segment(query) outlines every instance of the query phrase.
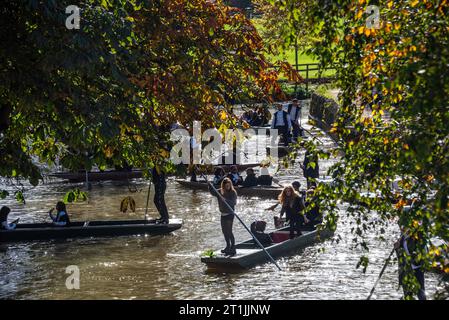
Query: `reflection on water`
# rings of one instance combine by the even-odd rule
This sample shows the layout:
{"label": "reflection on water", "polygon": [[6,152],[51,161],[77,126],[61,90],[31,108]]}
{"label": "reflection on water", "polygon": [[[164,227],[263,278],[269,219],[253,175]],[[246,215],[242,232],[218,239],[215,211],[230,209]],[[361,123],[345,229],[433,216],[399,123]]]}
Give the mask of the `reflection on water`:
{"label": "reflection on water", "polygon": [[[209,193],[184,189],[171,180],[168,185],[166,198],[171,217],[184,219],[184,227],[170,235],[155,237],[126,237],[0,244],[0,298],[41,299],[366,299],[379,273],[398,231],[392,226],[387,232],[386,240],[382,241],[372,236],[367,241],[371,243],[370,266],[365,274],[355,267],[361,254],[360,250],[354,249],[347,221],[341,220],[336,234],[343,238],[339,243],[330,241],[301,250],[294,255],[278,260],[282,272],[268,263],[243,272],[233,273],[209,273],[200,261],[200,254],[206,250],[221,248],[224,244],[220,229],[219,215],[216,200]],[[147,184],[143,181],[134,181],[140,192],[131,193],[126,185],[107,182],[94,184],[88,202],[68,205],[68,210],[73,220],[114,219],[142,218],[145,210]],[[47,211],[73,186],[62,182],[52,181],[26,192],[27,204],[22,206],[12,201],[4,201],[0,204],[12,207],[11,220],[20,217],[22,222],[41,222],[47,220]],[[247,224],[256,219],[267,220],[269,229],[273,227],[273,212],[263,210],[275,202],[268,200],[240,198],[236,210]],[[379,299],[400,299],[401,293],[397,287],[397,267],[393,264],[386,269],[373,297]],[[77,265],[81,271],[80,290],[68,290],[65,286],[65,268],[70,265]],[[119,213],[120,201],[129,194],[136,199],[137,213]],[[285,183],[303,177],[297,166],[281,171],[281,180]],[[426,275],[426,286],[430,294],[436,289],[438,278],[434,275]],[[238,241],[248,238],[245,229],[236,222],[235,233]],[[151,217],[159,217],[152,202],[148,211]],[[323,172],[331,163],[321,163]]]}

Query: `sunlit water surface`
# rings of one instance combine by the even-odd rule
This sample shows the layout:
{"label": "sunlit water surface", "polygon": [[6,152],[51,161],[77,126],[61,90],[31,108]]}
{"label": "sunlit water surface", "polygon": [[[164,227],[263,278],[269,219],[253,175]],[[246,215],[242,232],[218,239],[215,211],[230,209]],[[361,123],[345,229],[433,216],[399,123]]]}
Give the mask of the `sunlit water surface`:
{"label": "sunlit water surface", "polygon": [[[209,273],[200,261],[200,254],[208,249],[216,249],[224,246],[216,200],[207,192],[187,190],[170,178],[166,198],[171,217],[183,219],[183,228],[169,235],[156,237],[130,236],[126,237],[0,244],[0,298],[35,299],[366,299],[389,253],[398,231],[393,225],[388,229],[384,241],[368,234],[370,264],[365,274],[355,266],[363,252],[354,248],[348,222],[344,217],[340,222],[335,236],[341,236],[341,242],[329,241],[298,251],[295,255],[277,260],[283,271],[278,271],[272,264],[267,263],[240,273]],[[73,220],[116,219],[142,218],[144,214],[148,184],[142,180],[132,181],[131,189],[126,183],[94,183],[87,202],[68,205],[68,210]],[[20,217],[22,222],[42,222],[47,220],[47,212],[73,185],[57,180],[49,180],[43,184],[26,192],[26,205],[20,205],[10,198],[0,204],[12,207],[11,220]],[[247,224],[259,218],[269,222],[269,228],[273,227],[273,212],[264,210],[275,201],[240,197],[236,211]],[[398,288],[396,263],[392,263],[386,270],[372,298],[379,299],[400,299],[401,292]],[[80,290],[67,290],[65,283],[68,275],[65,271],[70,264],[80,267]],[[306,184],[297,165],[288,169],[282,169],[277,175],[283,185],[297,179]],[[121,200],[129,195],[135,198],[137,205],[137,212],[124,214],[119,211]],[[438,276],[429,273],[426,277],[427,292],[430,297],[438,286]],[[249,238],[247,232],[236,222],[234,229],[238,241]],[[150,217],[159,217],[154,206],[150,201],[149,213]],[[333,161],[321,162],[322,175]],[[330,139],[322,136],[323,145],[332,145]],[[10,191],[14,190],[12,186],[6,186]],[[74,187],[84,187],[80,184]]]}

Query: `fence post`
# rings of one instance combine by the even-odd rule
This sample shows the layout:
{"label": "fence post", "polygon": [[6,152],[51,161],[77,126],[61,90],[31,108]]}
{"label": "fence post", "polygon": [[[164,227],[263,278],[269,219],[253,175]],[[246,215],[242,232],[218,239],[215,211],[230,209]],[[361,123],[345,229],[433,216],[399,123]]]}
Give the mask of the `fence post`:
{"label": "fence post", "polygon": [[308,93],[309,83],[309,64],[306,64],[306,90]]}
{"label": "fence post", "polygon": [[[295,62],[296,72],[298,73],[299,68],[298,63],[298,48],[297,37],[295,37]],[[295,81],[295,91],[294,93],[296,99],[297,97],[297,93],[298,81]]]}

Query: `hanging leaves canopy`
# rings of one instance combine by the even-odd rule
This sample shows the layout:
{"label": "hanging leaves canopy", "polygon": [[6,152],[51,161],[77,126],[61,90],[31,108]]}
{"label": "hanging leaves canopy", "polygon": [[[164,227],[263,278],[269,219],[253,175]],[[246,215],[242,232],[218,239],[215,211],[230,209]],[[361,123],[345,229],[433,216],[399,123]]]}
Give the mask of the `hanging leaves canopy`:
{"label": "hanging leaves canopy", "polygon": [[127,164],[140,167],[148,167],[167,156],[168,127],[175,121],[188,125],[194,120],[203,121],[203,126],[213,126],[217,120],[217,106],[221,105],[226,111],[233,102],[244,99],[268,100],[282,94],[277,82],[277,72],[273,70],[264,57],[262,40],[250,22],[240,11],[227,7],[219,1],[192,0],[156,1],[121,0],[101,1],[85,0],[77,3],[80,9],[80,29],[67,30],[65,9],[73,1],[21,1],[7,2],[0,9],[1,42],[9,44],[0,48],[0,163],[0,177],[26,177],[35,185],[41,177],[40,170],[31,159],[34,155],[41,161],[52,163],[58,159],[63,166],[70,169],[89,169],[94,165],[102,167]]}
{"label": "hanging leaves canopy", "polygon": [[[399,225],[424,243],[436,236],[449,241],[449,125],[449,84],[447,76],[449,71],[449,3],[445,1],[379,1],[377,5],[380,15],[379,28],[375,29],[369,22],[372,12],[367,10],[370,3],[364,0],[354,1],[309,1],[305,16],[296,16],[293,11],[289,17],[292,23],[305,18],[321,40],[314,44],[311,53],[315,53],[323,64],[332,64],[337,70],[338,85],[341,89],[339,116],[333,129],[340,139],[340,151],[344,155],[341,160],[331,171],[336,180],[332,187],[321,187],[323,202],[328,208],[335,209],[335,199],[342,199],[350,203],[348,213],[355,225],[353,229],[361,246],[368,249],[365,239],[367,231],[376,228],[381,234],[391,218],[399,217]],[[419,253],[426,258],[426,267],[432,266],[444,268],[442,254]],[[372,198],[361,198],[361,190],[378,192],[381,196]],[[412,211],[406,214],[403,208],[413,198],[417,200]],[[392,184],[396,179],[401,189],[399,193],[392,188]],[[279,4],[287,7],[296,1],[287,0]],[[335,222],[338,216],[335,210],[329,218]],[[379,219],[373,219],[372,211],[377,211]],[[366,266],[368,259],[362,258],[362,264]]]}

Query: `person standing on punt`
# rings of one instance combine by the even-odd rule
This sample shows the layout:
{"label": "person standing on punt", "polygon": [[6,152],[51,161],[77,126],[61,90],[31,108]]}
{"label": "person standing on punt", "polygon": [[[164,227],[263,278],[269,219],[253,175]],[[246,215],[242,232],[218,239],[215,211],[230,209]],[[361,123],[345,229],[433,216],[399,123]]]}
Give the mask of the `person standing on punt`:
{"label": "person standing on punt", "polygon": [[64,202],[59,201],[56,205],[56,209],[57,213],[55,217],[53,214],[54,208],[53,208],[49,211],[49,215],[52,220],[54,225],[57,226],[68,226],[70,225],[70,221],[69,216],[67,212],[66,206]]}
{"label": "person standing on punt", "polygon": [[0,229],[5,230],[14,230],[16,227],[17,225],[18,224],[14,222],[9,224],[7,221],[8,216],[10,212],[11,211],[9,207],[5,206],[3,206],[0,210]]}
{"label": "person standing on punt", "polygon": [[279,202],[281,203],[282,207],[280,214],[280,218],[282,218],[283,214],[286,213],[286,217],[289,222],[290,226],[290,239],[293,239],[296,230],[298,236],[302,234],[300,228],[304,223],[304,211],[305,207],[303,199],[293,188],[292,186],[286,186],[282,192],[279,197]]}
{"label": "person standing on punt", "polygon": [[[404,292],[404,299],[413,299],[416,293],[419,300],[426,300],[425,287],[425,278],[423,268],[423,262],[420,256],[422,253],[426,252],[426,246],[422,239],[423,239],[419,231],[413,234],[405,227],[406,223],[405,220],[407,215],[405,212],[400,222],[401,236],[394,246],[398,259],[399,269],[398,267],[399,277],[399,283],[402,287]],[[405,210],[411,210],[412,207],[409,207]]]}
{"label": "person standing on punt", "polygon": [[307,189],[309,189],[314,186],[316,186],[316,181],[319,177],[319,169],[318,156],[307,150],[305,154],[303,164],[300,164],[301,169],[303,170],[304,176],[306,178],[307,182]]}
{"label": "person standing on punt", "polygon": [[288,112],[291,118],[292,130],[293,139],[296,141],[300,135],[301,137],[302,135],[302,129],[299,123],[299,119],[301,118],[302,107],[299,104],[299,100],[297,99],[293,99],[291,104],[288,105]]}
{"label": "person standing on punt", "polygon": [[[230,179],[228,178],[224,178],[221,184],[221,188],[218,190],[219,194],[213,189],[209,188],[210,193],[218,199],[219,209],[221,213],[221,227],[225,239],[226,247],[220,251],[226,255],[232,256],[236,255],[235,240],[232,230],[233,226],[234,215],[233,211],[237,202],[237,194]],[[231,211],[226,204],[227,203],[232,209]]]}
{"label": "person standing on punt", "polygon": [[155,166],[152,170],[152,181],[155,187],[154,203],[160,215],[160,219],[156,219],[156,223],[169,224],[169,216],[165,201],[166,181],[166,176],[162,169]]}

